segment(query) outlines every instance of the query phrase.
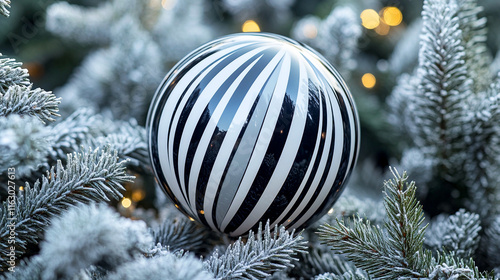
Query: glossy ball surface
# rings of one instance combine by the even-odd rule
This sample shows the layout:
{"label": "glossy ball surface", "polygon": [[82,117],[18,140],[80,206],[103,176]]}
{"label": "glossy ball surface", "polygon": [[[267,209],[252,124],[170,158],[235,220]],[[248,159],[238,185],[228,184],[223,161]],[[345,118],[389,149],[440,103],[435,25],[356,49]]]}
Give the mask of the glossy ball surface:
{"label": "glossy ball surface", "polygon": [[231,35],[209,42],[189,54],[168,73],[153,99],[148,116],[148,135],[151,161],[158,182],[170,198],[183,213],[214,230],[237,236],[257,227],[260,221],[282,224],[290,228],[302,228],[316,221],[330,209],[341,193],[355,164],[359,148],[359,124],[357,112],[351,94],[338,72],[320,55],[305,45],[279,35],[260,33],[244,33]]}

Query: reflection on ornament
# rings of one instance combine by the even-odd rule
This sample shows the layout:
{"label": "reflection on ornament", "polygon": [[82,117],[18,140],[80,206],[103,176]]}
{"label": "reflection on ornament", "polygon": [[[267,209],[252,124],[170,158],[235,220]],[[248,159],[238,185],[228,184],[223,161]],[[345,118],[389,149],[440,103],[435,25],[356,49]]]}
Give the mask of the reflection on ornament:
{"label": "reflection on ornament", "polygon": [[189,217],[215,230],[237,236],[256,228],[261,221],[270,220],[271,224],[282,224],[290,228],[303,228],[316,221],[329,210],[341,193],[355,164],[359,147],[359,123],[355,106],[347,86],[336,70],[321,56],[311,49],[286,37],[263,33],[242,33],[224,37],[205,44],[185,57],[167,75],[153,99],[148,116],[148,133],[151,162],[159,183],[178,208]]}

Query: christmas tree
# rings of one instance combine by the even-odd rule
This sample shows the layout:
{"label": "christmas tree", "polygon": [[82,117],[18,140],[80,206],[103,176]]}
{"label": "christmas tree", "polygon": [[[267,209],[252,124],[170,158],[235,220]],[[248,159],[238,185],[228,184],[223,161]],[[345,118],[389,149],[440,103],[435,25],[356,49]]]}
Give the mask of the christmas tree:
{"label": "christmas tree", "polygon": [[[500,17],[500,4],[495,0],[434,0],[393,2],[381,0],[334,1],[268,0],[150,0],[66,1],[0,0],[0,48],[5,56],[0,56],[0,243],[1,279],[497,279],[500,275],[500,127],[500,55],[496,54],[500,41],[494,27]],[[239,32],[270,32],[288,36],[313,47],[334,65],[345,78],[357,105],[363,137],[357,167],[343,195],[320,221],[299,232],[263,221],[257,230],[235,239],[209,230],[180,213],[156,185],[149,158],[145,123],[152,97],[167,72],[188,53],[204,43],[224,35]]]}

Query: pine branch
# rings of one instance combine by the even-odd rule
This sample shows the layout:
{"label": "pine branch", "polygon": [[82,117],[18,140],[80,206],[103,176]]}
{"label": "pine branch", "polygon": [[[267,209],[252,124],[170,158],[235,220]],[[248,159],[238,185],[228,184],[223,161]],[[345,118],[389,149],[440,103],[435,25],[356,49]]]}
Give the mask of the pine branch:
{"label": "pine branch", "polygon": [[485,246],[481,246],[485,248],[485,249],[488,262],[491,266],[495,267],[500,268],[500,215],[496,215],[492,220],[492,222],[485,230]]}
{"label": "pine branch", "polygon": [[467,160],[464,165],[465,177],[465,182],[468,189],[469,199],[468,208],[472,211],[479,214],[484,223],[489,224],[488,219],[500,213],[498,206],[500,202],[499,193],[497,186],[500,182],[497,175],[500,170],[499,159],[497,155],[500,154],[500,133],[498,129],[498,123],[500,123],[500,77],[497,77],[486,92],[479,93],[473,99],[469,101],[470,111],[467,122],[471,124],[471,132],[467,142]]}
{"label": "pine branch", "polygon": [[372,279],[369,276],[358,270],[359,271],[353,272],[346,272],[340,275],[331,273],[325,273],[317,276],[312,279],[317,280],[368,280]]}
{"label": "pine branch", "polygon": [[206,230],[195,223],[183,218],[173,220],[166,220],[157,228],[153,230],[152,234],[154,238],[155,244],[159,243],[163,246],[166,246],[169,250],[173,252],[181,250],[188,251],[195,251],[200,248],[206,243],[207,235]]}
{"label": "pine branch", "polygon": [[[414,182],[407,183],[406,171],[401,177],[396,170],[391,169],[394,179],[385,182],[385,206],[388,218],[383,229],[371,226],[369,222],[365,222],[360,218],[355,218],[351,226],[347,226],[343,221],[338,220],[335,226],[325,225],[321,227],[319,233],[321,239],[335,250],[343,254],[359,268],[366,270],[373,279],[411,279],[415,278],[436,279],[483,279],[491,276],[484,273],[480,273],[473,260],[466,260],[452,253],[438,252],[437,259],[433,257],[430,251],[423,249],[425,229],[422,225],[424,217],[421,205],[415,198],[415,192],[416,188]],[[453,223],[470,225],[470,220],[477,220],[477,217],[468,217],[464,214],[464,221],[453,219]],[[451,240],[450,244],[458,244],[463,240],[459,237]]]}
{"label": "pine branch", "polygon": [[269,276],[274,272],[285,269],[292,266],[292,260],[296,260],[292,255],[300,252],[304,252],[306,248],[305,243],[300,235],[295,237],[293,236],[294,232],[288,233],[284,227],[280,227],[278,232],[278,226],[275,225],[274,234],[272,234],[269,226],[269,222],[267,222],[263,233],[262,226],[260,224],[257,234],[249,233],[249,237],[245,245],[240,237],[235,243],[229,246],[224,254],[219,256],[217,251],[204,263],[205,269],[211,273],[217,279],[263,279]]}
{"label": "pine branch", "polygon": [[454,252],[454,255],[464,259],[472,257],[479,244],[480,240],[479,233],[481,229],[479,215],[466,212],[463,208],[456,213],[444,219],[440,219],[432,224],[427,232],[425,243],[435,250],[441,250],[443,249],[448,252]]}
{"label": "pine branch", "polygon": [[4,15],[5,17],[9,17],[10,12],[9,11],[11,1],[9,0],[0,0],[0,14]]}
{"label": "pine branch", "polygon": [[422,207],[415,197],[416,187],[414,182],[407,183],[408,176],[405,172],[401,177],[396,170],[391,170],[395,179],[387,181],[385,185],[385,208],[388,216],[388,220],[385,224],[389,237],[388,242],[391,248],[396,249],[397,255],[402,267],[412,269],[410,270],[419,272],[425,267],[421,262],[422,247],[425,234],[425,229],[427,226],[421,227],[424,221],[424,217]]}
{"label": "pine branch", "polygon": [[[19,192],[15,199],[15,210],[12,214],[12,206],[5,200],[0,212],[0,228],[4,229],[0,234],[0,253],[4,256],[10,251],[8,241],[10,232],[7,226],[11,222],[15,223],[15,246],[16,256],[20,257],[25,251],[28,245],[37,243],[46,225],[50,223],[50,219],[78,202],[107,201],[111,198],[118,199],[124,189],[120,183],[131,181],[133,177],[125,174],[124,162],[119,162],[116,153],[107,147],[102,151],[98,149],[80,154],[70,154],[64,167],[59,160],[57,167],[53,168],[44,176],[32,186],[27,183],[23,191]],[[5,268],[7,264],[3,262],[1,267]]]}
{"label": "pine branch", "polygon": [[385,224],[386,232],[377,226],[371,226],[369,221],[365,222],[359,217],[354,219],[352,228],[347,227],[343,221],[338,220],[335,226],[325,225],[320,228],[319,234],[321,239],[327,244],[332,246],[334,250],[341,252],[358,267],[365,270],[376,279],[394,279],[400,277],[424,277],[426,268],[431,265],[432,257],[429,252],[424,252],[422,248],[425,229],[422,225],[423,219],[423,214],[421,206],[415,199],[415,186],[413,182],[408,185],[406,172],[401,176],[394,170],[390,170],[393,172],[394,180],[385,181],[385,207],[389,220]]}
{"label": "pine branch", "polygon": [[107,280],[135,280],[139,279],[158,280],[162,280],[166,279],[173,280],[212,280],[213,278],[208,272],[203,269],[203,263],[191,254],[186,254],[182,252],[172,253],[167,251],[157,257],[149,258],[139,258],[132,262],[126,263],[108,275]]}
{"label": "pine branch", "polygon": [[485,273],[480,272],[472,259],[463,259],[458,257],[452,252],[448,253],[440,253],[437,258],[436,263],[430,271],[428,276],[426,279],[438,280],[445,279],[477,279],[484,280],[489,279],[496,280],[499,278],[495,278],[492,273],[484,272]]}
{"label": "pine branch", "polygon": [[0,116],[7,116],[12,114],[36,116],[44,123],[47,121],[54,121],[53,116],[60,116],[57,112],[59,111],[58,106],[60,102],[61,98],[56,98],[56,96],[50,92],[47,92],[39,88],[32,90],[32,85],[26,86],[12,85],[14,86],[9,87],[4,94],[0,93]]}
{"label": "pine branch", "polygon": [[429,156],[436,159],[437,169],[440,176],[449,180],[459,180],[460,169],[465,158],[459,153],[465,149],[464,136],[464,117],[465,113],[462,102],[472,95],[471,88],[472,82],[468,75],[465,63],[466,56],[462,40],[462,33],[457,16],[459,9],[455,2],[447,3],[437,0],[425,0],[422,14],[423,20],[423,26],[419,56],[419,65],[417,71],[417,77],[419,81],[418,89],[414,95],[412,102],[415,104],[413,121],[413,125],[416,129],[413,138],[417,146]]}
{"label": "pine branch", "polygon": [[109,25],[111,19],[115,16],[112,3],[106,2],[97,7],[88,8],[84,8],[77,5],[72,5],[66,2],[58,2],[51,5],[47,10],[47,17],[46,26],[49,31],[58,36],[84,44],[106,44],[110,42],[109,28],[102,28]]}
{"label": "pine branch", "polygon": [[40,166],[44,166],[47,162],[46,161],[47,154],[50,149],[50,142],[46,141],[44,127],[42,123],[37,119],[29,116],[23,118],[17,115],[11,115],[7,117],[0,117],[0,131],[2,132],[0,136],[0,168],[1,172],[5,172],[10,168],[16,168],[16,175],[17,179],[29,176],[36,169]]}
{"label": "pine branch", "polygon": [[41,250],[39,255],[44,264],[43,279],[69,279],[82,270],[95,266],[104,268],[108,270],[113,270],[120,265],[146,253],[153,243],[152,236],[148,234],[146,224],[142,221],[135,221],[122,217],[115,211],[103,204],[99,205],[91,204],[74,207],[65,212],[59,217],[52,220],[51,225],[46,229],[44,240],[41,244]]}
{"label": "pine branch", "polygon": [[357,268],[352,263],[345,260],[345,258],[338,254],[335,254],[329,251],[325,252],[317,248],[320,246],[316,246],[314,247],[310,247],[307,253],[300,253],[298,256],[298,260],[293,262],[294,266],[290,273],[291,275],[305,279],[311,279],[318,275],[328,273],[338,275],[342,275],[346,273],[352,273],[357,271]]}
{"label": "pine branch", "polygon": [[145,167],[150,165],[149,158],[147,141],[146,136],[146,131],[144,127],[139,126],[135,120],[132,120],[128,122],[120,121],[113,124],[118,128],[114,132],[104,136],[89,139],[88,145],[94,147],[102,147],[109,145],[113,147],[113,149],[117,151],[119,158],[128,160],[128,165]]}
{"label": "pine branch", "polygon": [[[11,86],[16,85],[28,87],[30,84],[28,72],[26,69],[21,68],[22,63],[17,62],[13,59],[7,58],[2,58],[0,61],[0,93],[5,93]],[[0,14],[3,9],[5,9],[5,5],[7,5],[11,2],[8,0],[0,0]],[[1,52],[0,56],[2,56]]]}
{"label": "pine branch", "polygon": [[477,5],[477,0],[457,0],[457,6],[459,7],[458,16],[460,28],[462,31],[462,38],[466,56],[465,56],[468,72],[472,79],[474,84],[473,87],[475,92],[484,91],[489,85],[491,81],[491,74],[489,66],[493,62],[487,46],[487,29],[486,27],[487,21],[486,17],[480,17],[479,15],[483,10],[483,8]]}

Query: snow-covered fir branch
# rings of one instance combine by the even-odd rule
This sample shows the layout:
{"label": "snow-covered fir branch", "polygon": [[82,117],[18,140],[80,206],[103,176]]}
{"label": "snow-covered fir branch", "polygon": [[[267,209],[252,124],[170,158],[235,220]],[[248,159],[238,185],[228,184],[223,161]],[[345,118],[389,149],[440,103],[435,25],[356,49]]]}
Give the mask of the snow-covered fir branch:
{"label": "snow-covered fir branch", "polygon": [[488,218],[500,214],[500,209],[498,206],[500,202],[500,191],[498,188],[500,181],[497,175],[500,170],[500,131],[498,124],[500,123],[500,77],[497,77],[486,91],[476,94],[469,102],[471,109],[467,116],[468,123],[470,123],[471,133],[467,140],[467,160],[464,165],[465,179],[468,188],[469,202],[467,206],[474,212],[479,214],[482,220],[488,224]]}
{"label": "snow-covered fir branch", "polygon": [[44,123],[50,121],[55,121],[54,117],[61,116],[57,113],[59,110],[57,105],[61,102],[61,98],[57,98],[52,92],[45,91],[39,88],[33,90],[31,85],[26,87],[24,86],[14,85],[9,87],[4,94],[0,93],[0,116],[7,116],[11,114],[28,115],[37,117]]}
{"label": "snow-covered fir branch", "polygon": [[462,139],[464,110],[462,102],[472,94],[471,87],[472,81],[467,74],[465,49],[462,43],[462,33],[457,15],[459,8],[455,2],[448,3],[438,0],[426,0],[422,11],[423,25],[417,73],[419,84],[413,100],[416,104],[413,121],[416,132],[414,136],[415,144],[425,152],[435,158],[439,174],[443,177],[458,180],[457,169],[461,165],[462,155],[455,153],[465,148],[465,144]]}
{"label": "snow-covered fir branch", "polygon": [[[29,244],[37,243],[40,237],[39,233],[43,230],[53,216],[61,213],[69,207],[80,202],[107,201],[111,198],[121,198],[122,182],[131,181],[133,177],[126,174],[123,161],[118,161],[117,153],[109,148],[101,149],[97,149],[78,154],[68,155],[67,162],[65,166],[60,162],[32,186],[28,182],[23,191],[19,191],[14,200],[4,201],[0,213],[0,227],[7,229],[7,225],[13,220],[16,226],[15,245],[16,256],[21,257]],[[0,253],[5,256],[10,249],[8,241],[10,231],[6,230],[0,234]],[[9,219],[13,206],[16,210],[14,220]],[[3,263],[1,267],[6,267],[7,263]]]}
{"label": "snow-covered fir branch", "polygon": [[46,140],[45,126],[37,118],[29,116],[22,117],[18,115],[14,114],[6,117],[0,117],[0,131],[2,131],[0,138],[0,171],[5,172],[12,167],[16,168],[16,175],[21,178],[29,175],[40,166],[44,166],[47,162],[47,158],[50,148],[50,142]]}
{"label": "snow-covered fir branch", "polygon": [[292,30],[292,34],[294,38],[313,47],[322,53],[336,68],[340,70],[343,76],[348,77],[352,71],[357,66],[354,57],[358,50],[358,41],[362,33],[361,27],[359,24],[359,18],[351,7],[347,6],[334,7],[326,18],[322,20],[314,16],[307,16],[297,22]]}
{"label": "snow-covered fir branch", "polygon": [[46,229],[44,240],[40,245],[41,250],[38,256],[43,267],[42,279],[68,279],[79,273],[82,269],[86,269],[92,266],[97,266],[111,270],[120,265],[141,256],[151,247],[152,238],[147,231],[146,224],[142,221],[135,221],[122,217],[108,206],[92,204],[88,205],[82,204],[65,212],[60,217],[51,220],[51,225]]}
{"label": "snow-covered fir branch", "polygon": [[479,215],[468,212],[461,208],[457,213],[448,217],[441,215],[435,218],[431,223],[426,233],[425,245],[437,251],[444,250],[450,252],[454,252],[455,256],[465,259],[472,258],[481,240],[479,233],[481,229]]}
{"label": "snow-covered fir branch", "polygon": [[49,156],[51,160],[56,161],[59,159],[65,159],[67,154],[78,151],[82,145],[87,144],[89,138],[104,136],[104,125],[109,129],[113,129],[108,122],[106,124],[102,116],[95,114],[95,112],[87,108],[83,108],[76,111],[62,120],[49,127],[47,135],[52,147],[49,152]]}
{"label": "snow-covered fir branch", "polygon": [[172,252],[181,250],[195,252],[205,245],[207,241],[208,233],[206,229],[187,219],[187,218],[180,217],[173,220],[166,220],[157,228],[153,229],[152,233],[155,243],[159,243],[163,246],[165,246]]}
{"label": "snow-covered fir branch", "polygon": [[493,220],[490,224],[485,230],[485,235],[484,239],[486,248],[485,253],[490,265],[495,268],[495,271],[498,277],[500,277],[500,215],[496,215],[492,220]]}
{"label": "snow-covered fir branch", "polygon": [[394,170],[394,179],[385,182],[385,208],[389,219],[386,223],[384,229],[378,226],[372,226],[369,221],[365,221],[359,217],[354,219],[352,228],[339,219],[335,225],[325,225],[320,228],[320,238],[337,251],[341,252],[358,267],[364,269],[376,279],[395,279],[399,277],[424,277],[425,268],[430,265],[431,255],[422,250],[425,229],[422,225],[423,221],[423,213],[421,207],[415,197],[415,186],[413,182],[408,185],[406,173],[400,175]]}
{"label": "snow-covered fir branch", "polygon": [[473,82],[473,90],[476,92],[484,91],[489,85],[491,81],[491,74],[489,66],[493,61],[486,44],[487,39],[486,18],[478,15],[483,12],[483,8],[478,5],[478,0],[456,0],[458,8],[459,8],[457,16],[459,20],[459,25],[462,32],[462,45],[464,46],[467,71]]}
{"label": "snow-covered fir branch", "polygon": [[4,16],[8,17],[10,13],[8,9],[10,8],[10,5],[11,1],[9,0],[0,0],[0,14],[4,15]]}
{"label": "snow-covered fir branch", "polygon": [[[30,84],[28,70],[21,68],[22,63],[17,62],[13,59],[9,58],[0,58],[0,93],[5,93],[11,86],[16,85],[28,87]],[[2,56],[1,52],[0,56]]]}
{"label": "snow-covered fir branch", "polygon": [[331,273],[325,273],[317,276],[312,279],[317,280],[370,280],[371,278],[361,271],[359,270],[355,272],[346,272],[341,275],[339,275]]}
{"label": "snow-covered fir branch", "polygon": [[117,151],[118,156],[122,159],[127,160],[127,166],[139,166],[143,168],[149,165],[149,161],[148,148],[146,136],[146,131],[144,127],[138,125],[134,118],[129,121],[116,121],[113,123],[114,129],[110,128],[109,134],[104,136],[89,138],[87,145],[93,147],[104,147],[108,145]]}
{"label": "snow-covered fir branch", "polygon": [[277,271],[292,267],[292,261],[296,259],[294,255],[300,252],[305,252],[306,246],[300,235],[294,236],[294,230],[290,234],[282,225],[281,227],[275,226],[274,233],[272,233],[268,221],[263,231],[261,223],[256,234],[251,231],[247,241],[243,242],[241,237],[234,243],[229,246],[223,255],[219,255],[217,251],[204,262],[205,269],[213,275],[215,279],[261,279],[268,276]]}
{"label": "snow-covered fir branch", "polygon": [[140,279],[161,280],[167,279],[172,280],[213,280],[214,278],[204,269],[202,261],[194,256],[195,255],[179,252],[176,253],[166,252],[156,257],[150,258],[139,258],[132,262],[126,263],[119,267],[113,272],[103,279],[110,280],[136,280]]}
{"label": "snow-covered fir branch", "polygon": [[[383,228],[378,226],[374,226],[358,217],[353,220],[352,225],[339,220],[333,225],[325,225],[320,228],[319,233],[322,240],[336,251],[343,254],[358,267],[365,270],[374,279],[405,279],[412,278],[443,279],[446,275],[447,279],[459,279],[460,275],[464,275],[472,279],[485,278],[486,274],[480,273],[472,260],[465,260],[453,253],[439,252],[437,257],[433,257],[431,252],[423,248],[424,237],[426,226],[422,226],[423,220],[423,214],[422,207],[415,197],[416,187],[414,182],[408,183],[406,172],[401,175],[392,168],[394,179],[385,182],[385,206],[388,219]],[[459,244],[460,237],[449,243]],[[455,225],[461,222],[456,220]],[[470,220],[464,223],[470,224]]]}
{"label": "snow-covered fir branch", "polygon": [[294,267],[291,271],[291,274],[296,277],[300,277],[303,279],[311,279],[318,275],[321,275],[326,273],[339,276],[348,273],[354,273],[358,270],[352,263],[347,261],[342,255],[333,253],[330,249],[325,246],[315,244],[314,247],[310,247],[306,253],[300,253],[298,256],[298,261],[294,261]]}
{"label": "snow-covered fir branch", "polygon": [[140,2],[135,0],[126,2],[125,1],[105,1],[96,7],[85,7],[70,4],[64,1],[53,3],[47,10],[46,28],[51,32],[56,35],[66,39],[72,40],[79,43],[95,45],[103,45],[111,43],[111,30],[109,27],[119,18],[125,14],[134,13],[141,13],[142,9]]}

